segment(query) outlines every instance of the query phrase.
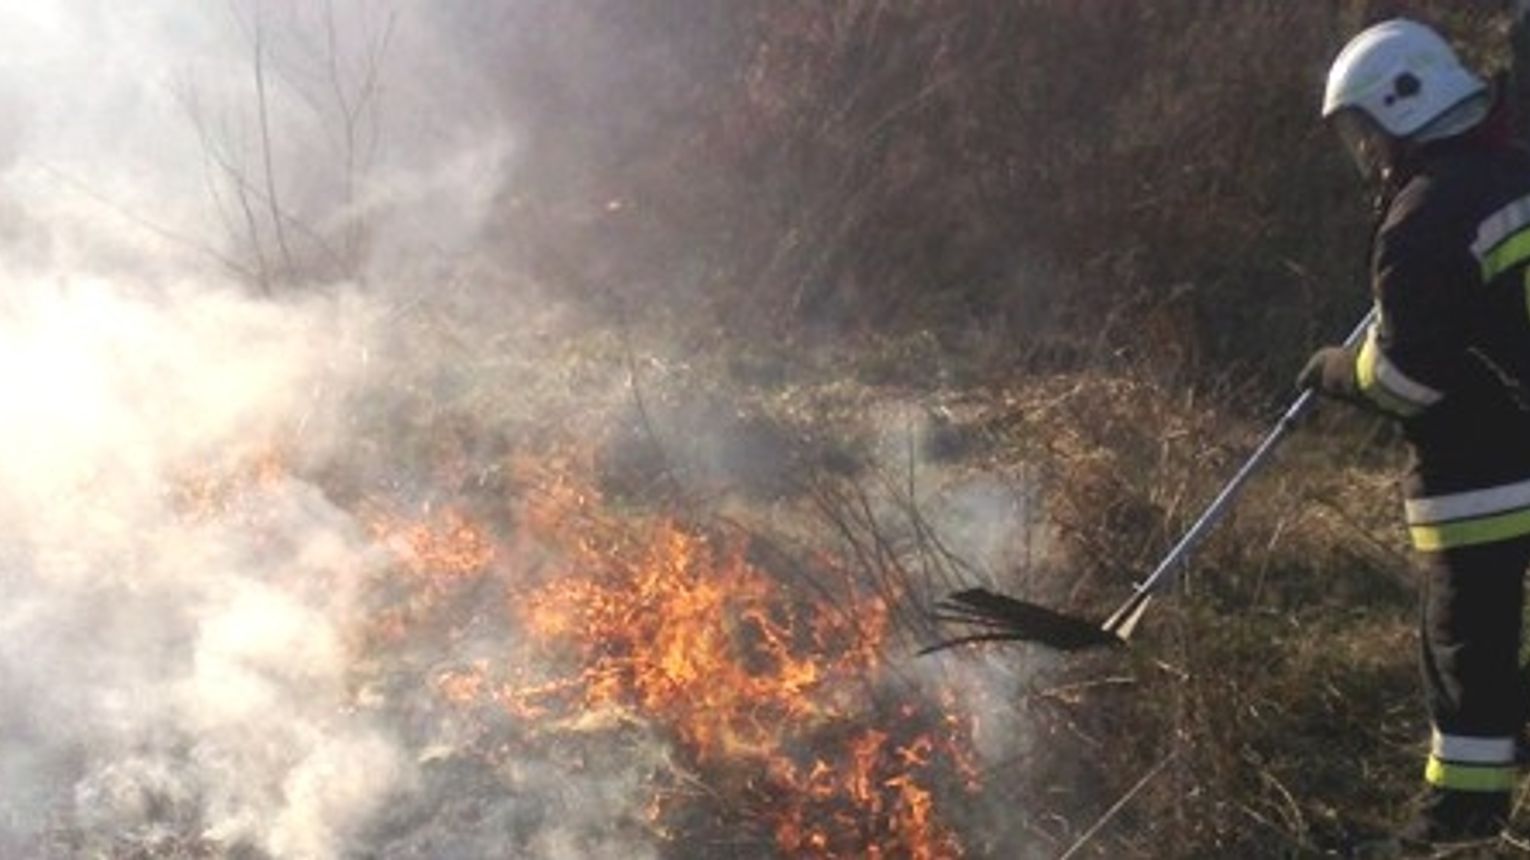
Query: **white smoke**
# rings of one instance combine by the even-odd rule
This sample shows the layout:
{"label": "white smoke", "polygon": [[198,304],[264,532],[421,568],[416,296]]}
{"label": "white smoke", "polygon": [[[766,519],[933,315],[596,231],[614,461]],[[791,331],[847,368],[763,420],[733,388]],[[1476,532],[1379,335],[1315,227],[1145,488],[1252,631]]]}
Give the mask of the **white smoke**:
{"label": "white smoke", "polygon": [[[639,822],[642,782],[657,766],[652,745],[573,771],[552,754],[529,749],[498,770],[463,749],[474,734],[454,727],[417,665],[381,674],[357,643],[375,584],[395,562],[330,484],[419,494],[407,467],[389,462],[399,429],[426,427],[445,398],[482,374],[481,362],[514,363],[498,319],[540,330],[550,311],[508,295],[482,231],[515,163],[518,134],[487,76],[453,40],[479,27],[480,8],[422,0],[231,0],[217,3],[0,0],[0,506],[0,856],[65,857],[149,853],[295,858],[374,856],[642,857],[654,853]],[[496,350],[419,351],[445,328]],[[482,278],[493,290],[461,288]]]}
{"label": "white smoke", "polygon": [[[237,0],[212,3],[0,0],[0,856],[111,856],[165,843],[167,853],[314,858],[392,856],[652,857],[657,839],[641,821],[646,786],[666,768],[662,742],[645,737],[575,763],[553,748],[488,756],[431,704],[426,672],[413,665],[402,689],[359,670],[355,626],[367,614],[367,589],[392,561],[322,475],[341,467],[355,484],[410,483],[385,457],[389,422],[427,425],[441,402],[487,375],[523,365],[515,338],[534,338],[543,321],[492,277],[492,297],[459,286],[494,270],[482,228],[515,172],[521,134],[493,80],[454,40],[504,24],[506,12],[445,0]],[[939,526],[982,523],[966,541],[989,571],[1005,556],[1016,500],[986,483],[944,496],[919,496]],[[1001,701],[977,738],[984,763],[999,766],[1018,750]],[[454,353],[388,352],[415,344],[415,322],[464,334]],[[566,386],[566,377],[521,370],[515,397],[530,402],[532,386]],[[978,699],[985,678],[967,672],[956,686]],[[603,400],[626,374],[597,369]],[[265,104],[256,92],[255,57],[264,64]],[[261,289],[265,278],[300,282],[296,289]],[[274,455],[285,468],[263,476],[258,463]],[[484,412],[527,410],[492,402]]]}
{"label": "white smoke", "polygon": [[491,93],[492,81],[449,41],[455,31],[449,7],[426,0],[237,0],[201,4],[156,0],[127,5],[85,0],[39,3],[0,2],[0,215],[0,241],[10,265],[46,272],[87,270],[112,276],[182,274],[188,267],[302,279],[400,275],[400,267],[421,271],[474,250],[494,195],[501,191],[515,152],[514,127]]}
{"label": "white smoke", "polygon": [[[411,791],[415,757],[385,720],[355,701],[352,642],[359,588],[387,562],[364,529],[313,483],[293,475],[252,478],[252,462],[278,455],[290,466],[321,466],[346,435],[346,409],[363,396],[386,300],[342,286],[305,290],[301,298],[258,301],[231,273],[276,250],[273,223],[290,230],[306,265],[317,247],[345,242],[344,225],[366,223],[375,249],[352,274],[364,276],[384,265],[399,282],[473,243],[510,148],[501,118],[488,114],[448,121],[423,100],[433,87],[463,89],[473,74],[448,62],[424,3],[112,3],[74,0],[51,3],[0,2],[0,452],[0,855],[71,856],[187,839],[279,857],[334,858],[363,841],[386,803]],[[373,75],[375,110],[356,119],[357,141],[335,141],[340,103],[357,104],[361,75]],[[271,148],[264,148],[253,71],[256,38],[264,52]],[[313,63],[322,58],[344,93],[318,100]],[[402,51],[441,58],[426,81]],[[274,188],[285,213],[264,218]],[[331,43],[316,9],[335,15]],[[249,223],[231,217],[245,204],[258,215]],[[345,158],[357,156],[346,188]]]}
{"label": "white smoke", "polygon": [[[386,797],[406,784],[405,759],[375,726],[349,710],[345,629],[358,583],[380,564],[361,529],[312,485],[288,477],[215,486],[293,431],[316,393],[344,391],[355,382],[343,358],[357,346],[321,336],[341,329],[335,317],[354,313],[348,300],[326,299],[280,306],[208,289],[136,297],[102,282],[62,280],[38,283],[14,278],[0,304],[0,388],[7,392],[0,443],[0,545],[6,547],[0,590],[0,681],[7,690],[0,710],[4,840],[33,848],[63,829],[89,839],[131,837],[194,824],[215,843],[254,845],[277,856],[329,857]],[[307,424],[317,442],[324,422]]]}

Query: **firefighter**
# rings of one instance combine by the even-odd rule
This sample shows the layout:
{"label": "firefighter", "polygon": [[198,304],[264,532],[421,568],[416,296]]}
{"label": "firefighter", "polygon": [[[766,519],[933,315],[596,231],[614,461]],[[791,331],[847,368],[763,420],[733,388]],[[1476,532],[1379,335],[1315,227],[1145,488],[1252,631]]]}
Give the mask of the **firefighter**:
{"label": "firefighter", "polygon": [[1380,315],[1359,346],[1319,349],[1301,372],[1297,385],[1368,407],[1398,421],[1413,453],[1405,485],[1407,527],[1422,563],[1421,663],[1432,736],[1424,774],[1427,785],[1419,814],[1402,832],[1406,842],[1445,843],[1495,836],[1506,826],[1515,779],[1516,744],[1527,718],[1527,699],[1518,670],[1524,573],[1530,560],[1530,255],[1530,155],[1512,145],[1489,85],[1466,68],[1438,32],[1400,18],[1367,28],[1342,49],[1329,72],[1322,110],[1382,202],[1371,252],[1371,286]]}

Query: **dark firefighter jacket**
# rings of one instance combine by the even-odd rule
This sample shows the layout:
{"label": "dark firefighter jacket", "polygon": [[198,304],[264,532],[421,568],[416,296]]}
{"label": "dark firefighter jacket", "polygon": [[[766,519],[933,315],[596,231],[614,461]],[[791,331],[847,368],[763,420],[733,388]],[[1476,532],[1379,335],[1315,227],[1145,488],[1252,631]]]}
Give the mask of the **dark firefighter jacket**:
{"label": "dark firefighter jacket", "polygon": [[1400,420],[1414,455],[1406,487],[1406,516],[1415,547],[1426,550],[1492,542],[1530,533],[1530,154],[1478,134],[1433,143],[1416,155],[1377,232],[1371,260],[1373,290],[1380,309],[1379,319],[1359,346],[1330,352],[1323,368],[1321,388],[1332,395],[1364,401]]}

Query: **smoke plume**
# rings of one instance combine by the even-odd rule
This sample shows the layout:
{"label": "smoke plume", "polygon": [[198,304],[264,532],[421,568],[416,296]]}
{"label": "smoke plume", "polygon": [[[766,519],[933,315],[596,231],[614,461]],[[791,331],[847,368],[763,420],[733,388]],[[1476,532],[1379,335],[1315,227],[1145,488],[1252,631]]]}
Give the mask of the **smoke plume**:
{"label": "smoke plume", "polygon": [[[426,540],[394,521],[451,521],[465,492],[499,515],[514,491],[505,472],[513,436],[558,423],[601,434],[567,403],[663,438],[680,481],[751,482],[759,499],[792,491],[779,473],[801,463],[788,434],[723,402],[631,403],[633,378],[683,389],[684,360],[566,362],[555,369],[565,314],[535,290],[489,229],[530,176],[525,155],[541,124],[579,121],[536,99],[536,82],[510,81],[496,42],[554,3],[511,8],[428,0],[238,0],[212,3],[0,2],[0,627],[0,856],[479,857],[659,857],[649,794],[655,778],[676,779],[676,738],[628,712],[596,712],[550,733],[551,741],[485,747],[485,738],[524,739],[494,695],[443,697],[440,689],[497,660],[528,676],[557,678],[556,667],[537,663],[508,620],[510,582],[548,566],[545,546],[499,546],[463,563],[479,583],[465,590],[409,566]],[[995,566],[1011,546],[1003,524],[1029,502],[981,482],[917,500]],[[986,702],[977,758],[995,767],[1016,755],[1008,686]],[[583,86],[620,85],[624,72],[597,35],[571,28],[561,63],[591,67]],[[972,666],[923,669],[898,695],[984,697]],[[449,619],[420,642],[398,642],[397,628],[435,613]],[[569,177],[573,195],[599,213],[628,205]],[[914,760],[915,741],[872,731],[869,738]],[[655,53],[643,62],[649,76],[683,79]],[[565,80],[562,106],[600,100]],[[593,756],[572,739],[603,736]],[[606,122],[631,123],[630,104]]]}

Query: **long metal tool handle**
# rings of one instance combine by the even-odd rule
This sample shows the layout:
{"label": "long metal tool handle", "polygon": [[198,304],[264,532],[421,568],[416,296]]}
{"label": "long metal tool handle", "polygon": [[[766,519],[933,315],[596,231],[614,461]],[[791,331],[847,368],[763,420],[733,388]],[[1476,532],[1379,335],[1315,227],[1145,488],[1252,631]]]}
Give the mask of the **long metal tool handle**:
{"label": "long metal tool handle", "polygon": [[[1308,389],[1300,394],[1235,475],[1221,490],[1205,511],[1163,559],[1149,577],[1137,585],[1131,598],[1102,625],[1124,639],[1130,636],[1153,594],[1171,584],[1182,568],[1182,562],[1222,518],[1243,487],[1261,466],[1282,439],[1289,434],[1312,407],[1317,395],[1314,390]],[[1359,343],[1376,319],[1379,311],[1373,306],[1344,341],[1346,347]]]}

